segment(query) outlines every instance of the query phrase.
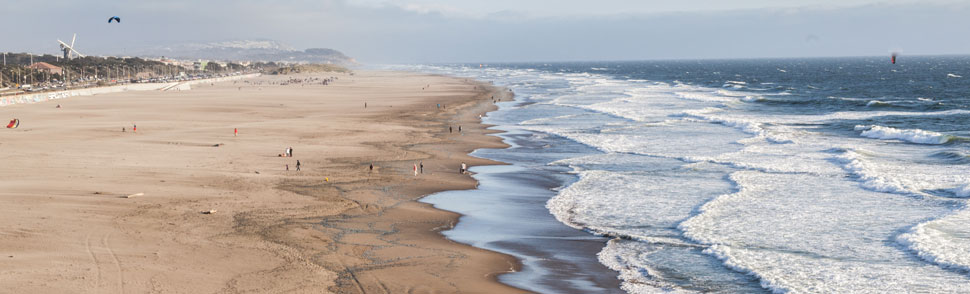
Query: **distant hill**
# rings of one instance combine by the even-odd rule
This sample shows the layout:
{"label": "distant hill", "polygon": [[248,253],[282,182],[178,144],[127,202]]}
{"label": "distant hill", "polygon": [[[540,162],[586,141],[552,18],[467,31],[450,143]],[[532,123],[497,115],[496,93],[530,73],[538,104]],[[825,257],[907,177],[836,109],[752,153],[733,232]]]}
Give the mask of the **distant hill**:
{"label": "distant hill", "polygon": [[238,40],[232,41],[205,43],[189,43],[163,47],[148,48],[141,50],[137,50],[136,55],[140,56],[159,57],[164,56],[169,58],[186,59],[202,59],[228,61],[246,60],[270,62],[313,63],[326,63],[346,65],[355,64],[355,60],[336,50],[324,48],[312,48],[301,51],[276,41],[268,40]]}

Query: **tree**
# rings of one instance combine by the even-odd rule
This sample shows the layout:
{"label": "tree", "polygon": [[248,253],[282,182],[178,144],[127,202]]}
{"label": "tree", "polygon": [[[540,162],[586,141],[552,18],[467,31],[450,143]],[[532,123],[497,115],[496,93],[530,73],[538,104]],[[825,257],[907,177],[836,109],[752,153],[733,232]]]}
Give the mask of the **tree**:
{"label": "tree", "polygon": [[210,72],[220,72],[224,70],[224,68],[220,65],[218,63],[212,62],[208,62],[205,67],[205,71]]}

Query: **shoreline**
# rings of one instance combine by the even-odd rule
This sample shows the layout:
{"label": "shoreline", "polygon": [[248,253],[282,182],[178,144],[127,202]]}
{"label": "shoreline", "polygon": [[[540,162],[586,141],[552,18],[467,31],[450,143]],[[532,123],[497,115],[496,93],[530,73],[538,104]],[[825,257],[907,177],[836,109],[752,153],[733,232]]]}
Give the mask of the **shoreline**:
{"label": "shoreline", "polygon": [[[460,216],[416,201],[436,191],[475,189],[477,181],[456,171],[462,161],[474,166],[497,163],[467,155],[475,149],[504,146],[475,116],[493,107],[486,88],[500,95],[505,91],[467,79],[396,72],[366,72],[356,75],[330,73],[259,77],[242,84],[217,83],[174,92],[125,92],[64,100],[60,109],[47,102],[0,107],[0,113],[22,119],[21,128],[0,133],[0,157],[9,168],[0,171],[0,199],[9,204],[0,209],[0,223],[6,223],[0,242],[6,265],[0,272],[0,282],[16,292],[323,292],[525,292],[497,281],[496,276],[518,267],[515,258],[449,240],[439,232],[454,225]],[[340,77],[328,87],[311,84],[282,86],[279,81],[294,78],[320,78],[328,75]],[[293,158],[273,156],[288,146],[296,147]],[[423,161],[425,175],[413,176],[411,165]],[[285,163],[291,166],[301,159],[304,171],[283,170]],[[447,132],[447,127],[462,124],[462,134]],[[137,122],[138,133],[121,131]],[[367,170],[370,162],[377,163],[373,172]],[[231,134],[237,126],[240,136]]]}
{"label": "shoreline", "polygon": [[[353,225],[363,224],[393,227],[402,239],[415,241],[420,240],[421,245],[429,248],[458,246],[476,252],[475,256],[461,257],[474,259],[473,263],[486,262],[491,269],[484,277],[488,284],[459,279],[463,286],[449,282],[455,292],[528,292],[500,282],[498,278],[502,274],[521,270],[521,262],[514,257],[455,241],[446,237],[443,232],[454,227],[463,215],[459,213],[437,208],[420,200],[440,192],[476,190],[479,184],[470,173],[457,175],[458,162],[468,163],[469,167],[487,165],[502,165],[506,163],[470,156],[473,151],[483,148],[507,148],[499,137],[489,136],[500,131],[487,130],[493,125],[483,124],[478,116],[497,109],[488,96],[509,97],[507,91],[480,81],[440,75],[430,75],[442,78],[460,80],[477,88],[478,93],[458,105],[441,104],[446,111],[432,113],[438,117],[431,122],[438,125],[438,132],[431,132],[433,138],[446,141],[414,144],[404,147],[406,157],[411,152],[431,155],[417,161],[429,163],[425,166],[439,165],[441,160],[453,161],[454,172],[462,182],[433,188],[423,187],[407,188],[407,199],[393,204],[386,210],[376,213],[386,216],[405,211],[426,215],[418,220],[391,220],[389,225],[387,219],[379,220],[366,215],[344,214],[328,217],[327,220],[338,219],[345,221],[350,218]],[[362,280],[368,279],[383,280],[377,275],[363,277],[353,268],[344,267],[346,272],[338,279],[335,293],[355,292],[371,292],[375,290],[389,290],[393,293],[394,289],[381,285],[381,289],[367,289],[375,286]],[[407,169],[416,159],[377,161],[375,166],[390,167],[399,171]],[[453,127],[453,133],[445,131],[449,125]],[[462,132],[458,133],[456,125],[462,125]],[[446,167],[442,173],[449,174]],[[427,288],[410,290],[432,290]],[[483,271],[480,267],[474,271]],[[381,119],[375,116],[371,119]],[[448,263],[459,261],[455,259]]]}
{"label": "shoreline", "polygon": [[600,236],[565,225],[551,214],[545,204],[558,193],[553,189],[567,186],[579,179],[563,168],[550,166],[545,152],[554,154],[583,148],[576,144],[556,144],[546,139],[532,138],[537,133],[506,126],[504,117],[516,108],[504,108],[509,105],[522,105],[517,101],[499,102],[503,109],[489,113],[487,122],[499,124],[491,129],[500,131],[492,135],[500,138],[509,145],[503,148],[478,148],[471,156],[500,161],[503,165],[485,165],[472,168],[473,176],[480,184],[476,189],[447,191],[436,193],[420,200],[438,208],[463,214],[461,220],[454,228],[444,232],[447,238],[477,247],[513,256],[523,264],[522,269],[500,276],[500,282],[537,293],[625,293],[621,288],[617,272],[604,265],[597,257],[613,237]]}

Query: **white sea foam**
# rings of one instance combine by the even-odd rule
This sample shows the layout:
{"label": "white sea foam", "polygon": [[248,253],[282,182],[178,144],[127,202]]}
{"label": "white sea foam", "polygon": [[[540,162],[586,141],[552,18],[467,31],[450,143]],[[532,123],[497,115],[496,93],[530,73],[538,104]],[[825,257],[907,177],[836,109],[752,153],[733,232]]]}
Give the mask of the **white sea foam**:
{"label": "white sea foam", "polygon": [[716,95],[712,93],[706,92],[674,92],[680,98],[700,101],[713,102],[720,102],[724,103],[737,101],[739,99],[732,97],[727,97],[720,95]]}
{"label": "white sea foam", "polygon": [[970,110],[956,109],[958,110],[951,110],[931,112],[914,112],[892,111],[867,111],[863,112],[853,111],[836,112],[830,114],[814,116],[789,116],[792,118],[810,122],[815,121],[840,120],[858,120],[889,116],[922,117],[948,116],[955,115],[966,115],[970,114]]}
{"label": "white sea foam", "polygon": [[945,267],[966,271],[970,271],[970,229],[966,228],[970,220],[970,211],[965,209],[939,219],[919,224],[897,237],[898,242],[916,253],[920,258]]}
{"label": "white sea foam", "polygon": [[[679,285],[698,286],[709,276],[747,277],[722,268],[726,267],[757,277],[763,287],[776,292],[807,293],[882,293],[916,289],[936,293],[966,292],[970,235],[964,228],[970,221],[960,197],[970,197],[970,167],[933,154],[962,146],[941,144],[953,140],[948,135],[913,129],[898,129],[882,126],[858,126],[859,137],[834,135],[817,129],[842,120],[882,120],[895,115],[902,119],[970,114],[968,110],[924,112],[882,111],[845,111],[819,115],[771,114],[748,111],[761,104],[744,104],[767,94],[729,89],[742,84],[727,83],[727,88],[708,88],[677,82],[671,84],[623,81],[596,74],[542,74],[516,75],[516,84],[528,79],[528,94],[516,93],[539,103],[521,108],[530,111],[552,110],[549,118],[538,117],[524,122],[519,128],[553,134],[593,147],[605,153],[563,159],[552,163],[572,167],[580,178],[547,202],[548,209],[563,223],[598,234],[621,237],[608,243],[598,257],[602,263],[619,272],[623,289],[634,294],[684,290]],[[890,98],[847,98],[874,105],[882,103],[910,104]],[[745,284],[727,279],[710,282],[717,285]],[[894,144],[872,139],[897,140],[920,144]],[[557,84],[556,90],[542,90],[541,85]],[[505,75],[498,70],[488,75]],[[734,293],[755,292],[735,289]]]}
{"label": "white sea foam", "polygon": [[521,125],[532,125],[545,124],[553,121],[566,119],[576,117],[580,115],[575,114],[571,114],[569,115],[565,115],[553,117],[543,118],[537,118],[524,121],[520,122]]}
{"label": "white sea foam", "polygon": [[857,125],[855,128],[856,131],[862,131],[860,135],[866,137],[885,140],[899,140],[921,144],[943,144],[948,142],[953,137],[951,136],[935,132],[917,129],[899,129],[875,125],[863,126],[865,125]]}
{"label": "white sea foam", "polygon": [[[716,173],[701,174],[687,170],[673,171],[656,174],[622,173],[597,170],[580,172],[580,180],[564,189],[555,197],[548,201],[547,206],[557,219],[573,227],[587,229],[598,233],[647,239],[653,236],[679,236],[675,230],[676,224],[687,218],[696,206],[730,189],[730,185],[723,180],[721,175]],[[650,208],[650,215],[641,214],[642,210]],[[687,173],[695,175],[694,177],[683,177]],[[675,188],[690,186],[691,190]],[[675,187],[669,184],[674,182],[681,183]]]}
{"label": "white sea foam", "polygon": [[871,100],[865,105],[869,107],[876,106],[882,106],[891,105],[891,103],[883,101],[877,100]]}
{"label": "white sea foam", "polygon": [[962,78],[962,76],[960,75],[955,74],[951,73],[949,73],[948,72],[947,77],[952,78]]}
{"label": "white sea foam", "polygon": [[678,288],[674,285],[666,282],[653,270],[648,265],[641,263],[638,257],[644,254],[651,254],[650,250],[637,245],[635,242],[625,242],[620,239],[615,239],[609,241],[600,253],[597,254],[598,260],[609,268],[619,273],[618,278],[622,281],[621,288],[628,293],[698,293],[693,291],[686,291]]}
{"label": "white sea foam", "polygon": [[748,119],[714,114],[723,110],[722,109],[710,107],[698,110],[687,110],[681,113],[680,116],[720,124],[738,129],[750,134],[756,135],[770,142],[779,144],[792,143],[792,139],[783,135],[769,132],[763,127],[761,122]]}
{"label": "white sea foam", "polygon": [[758,94],[753,93],[749,92],[733,91],[723,90],[725,89],[720,89],[714,92],[718,94],[727,97],[737,97],[740,101],[749,102],[754,102],[759,101],[764,99],[764,97]]}
{"label": "white sea foam", "polygon": [[970,197],[970,183],[967,183],[953,189],[951,189],[954,194],[960,197]]}
{"label": "white sea foam", "polygon": [[932,292],[948,292],[961,290],[966,278],[962,275],[909,259],[895,247],[885,245],[884,240],[895,235],[899,227],[915,223],[928,216],[947,212],[947,207],[927,205],[912,197],[888,197],[883,193],[860,191],[851,183],[835,178],[798,174],[773,174],[749,171],[732,173],[731,178],[739,188],[738,192],[720,196],[702,206],[698,214],[678,225],[686,237],[711,246],[706,252],[722,260],[731,268],[757,276],[764,287],[780,293],[891,292],[901,289],[920,289]]}
{"label": "white sea foam", "polygon": [[865,157],[864,152],[852,150],[845,150],[842,154],[835,157],[834,159],[842,164],[844,169],[857,177],[861,183],[861,186],[872,191],[905,194],[923,194],[920,190],[909,187],[904,183],[896,179],[883,176],[866,163],[863,158]]}

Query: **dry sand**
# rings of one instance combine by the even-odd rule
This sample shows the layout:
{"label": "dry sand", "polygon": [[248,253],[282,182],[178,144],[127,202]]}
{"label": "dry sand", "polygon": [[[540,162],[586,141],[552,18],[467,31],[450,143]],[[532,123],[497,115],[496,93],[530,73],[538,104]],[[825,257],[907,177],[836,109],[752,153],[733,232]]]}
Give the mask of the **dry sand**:
{"label": "dry sand", "polygon": [[[0,293],[326,293],[382,293],[523,292],[496,282],[494,277],[517,266],[513,258],[445,240],[437,231],[453,226],[458,216],[414,201],[427,193],[449,189],[472,189],[477,183],[457,171],[464,160],[470,166],[494,163],[465,155],[476,148],[503,146],[498,138],[487,135],[477,116],[493,108],[490,95],[503,99],[508,92],[463,79],[395,72],[360,72],[353,76],[342,74],[313,74],[340,78],[331,85],[270,85],[274,82],[311,75],[265,76],[243,82],[197,86],[191,91],[127,92],[0,108],[0,119],[21,118],[19,129],[0,129],[0,280]],[[424,162],[424,174],[414,177],[411,164]],[[293,147],[294,158],[277,157],[288,147]],[[296,159],[302,163],[302,171],[295,171]]]}

